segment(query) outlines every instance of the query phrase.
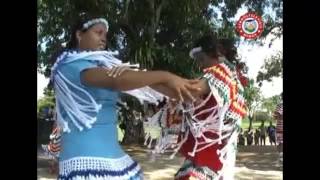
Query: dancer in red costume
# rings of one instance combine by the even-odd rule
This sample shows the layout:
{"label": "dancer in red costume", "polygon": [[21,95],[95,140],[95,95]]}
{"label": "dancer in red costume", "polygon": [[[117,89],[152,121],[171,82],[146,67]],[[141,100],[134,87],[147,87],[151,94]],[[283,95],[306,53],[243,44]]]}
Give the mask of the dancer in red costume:
{"label": "dancer in red costume", "polygon": [[240,63],[236,57],[237,53],[232,41],[227,39],[218,39],[212,36],[204,36],[196,42],[195,47],[190,51],[190,55],[198,64],[204,73],[198,85],[202,90],[198,94],[201,98],[200,104],[195,104],[187,105],[184,111],[185,118],[184,121],[185,127],[182,131],[178,148],[180,152],[186,159],[184,163],[175,176],[175,180],[187,180],[191,179],[204,180],[222,180],[220,179],[228,180],[233,179],[236,154],[237,139],[240,128],[241,119],[246,115],[245,101],[243,96],[244,90],[243,86],[247,84],[247,78],[244,77],[241,72],[244,64]]}

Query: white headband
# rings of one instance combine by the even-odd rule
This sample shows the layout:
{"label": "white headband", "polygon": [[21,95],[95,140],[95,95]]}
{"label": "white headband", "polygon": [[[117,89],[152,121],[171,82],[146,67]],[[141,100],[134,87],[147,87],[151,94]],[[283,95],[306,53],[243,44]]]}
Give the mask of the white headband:
{"label": "white headband", "polygon": [[92,26],[93,25],[99,23],[101,23],[105,25],[108,32],[109,26],[107,20],[103,18],[98,18],[90,20],[83,24],[82,29],[85,30]]}
{"label": "white headband", "polygon": [[202,47],[198,47],[191,49],[189,53],[189,56],[194,59],[194,54],[202,51]]}

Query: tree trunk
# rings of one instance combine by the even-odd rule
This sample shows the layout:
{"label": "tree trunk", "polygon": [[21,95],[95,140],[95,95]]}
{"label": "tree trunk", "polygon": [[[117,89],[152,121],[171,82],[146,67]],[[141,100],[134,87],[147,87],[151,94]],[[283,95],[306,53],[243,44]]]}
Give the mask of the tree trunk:
{"label": "tree trunk", "polygon": [[143,124],[141,120],[135,120],[134,116],[133,116],[132,112],[128,111],[127,110],[125,117],[124,116],[125,130],[123,139],[121,143],[124,144],[128,145],[129,144],[142,144],[144,141],[144,137]]}
{"label": "tree trunk", "polygon": [[253,117],[252,116],[248,116],[249,122],[249,132],[252,128]]}
{"label": "tree trunk", "polygon": [[47,121],[43,119],[37,119],[38,127],[37,132],[38,130],[38,137],[37,135],[38,140],[37,141],[38,145],[45,144],[47,144],[49,141],[49,137],[52,131],[52,126],[53,128],[54,121]]}

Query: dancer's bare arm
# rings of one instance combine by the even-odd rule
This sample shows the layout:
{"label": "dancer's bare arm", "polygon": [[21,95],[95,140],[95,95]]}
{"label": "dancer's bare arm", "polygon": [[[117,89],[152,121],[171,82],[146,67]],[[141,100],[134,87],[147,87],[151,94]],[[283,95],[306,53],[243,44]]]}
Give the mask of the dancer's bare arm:
{"label": "dancer's bare arm", "polygon": [[158,84],[163,84],[173,91],[170,95],[174,95],[180,99],[178,100],[184,100],[183,97],[188,97],[189,101],[194,99],[189,91],[196,91],[197,89],[192,86],[189,81],[173,74],[168,72],[162,71],[125,71],[120,75],[116,77],[112,77],[108,76],[110,70],[103,68],[98,67],[96,68],[91,68],[86,70],[81,73],[81,80],[83,84],[96,87],[105,88],[109,88],[117,90],[122,91],[130,90],[142,87],[147,86]]}
{"label": "dancer's bare arm", "polygon": [[[177,97],[177,93],[171,89],[164,83],[159,83],[150,85],[148,86],[151,87],[151,88],[174,99],[178,99],[181,97]],[[123,72],[128,71],[136,71],[125,65],[121,66],[119,66],[115,67],[110,70],[109,71],[108,75],[112,77],[116,77],[120,76]],[[199,91],[199,87],[195,90],[190,90],[193,89],[195,88],[190,88],[192,89],[189,89],[190,93],[188,92],[184,93],[182,98],[187,99],[191,99],[188,97],[192,97],[192,94],[189,94],[195,91]],[[196,83],[200,81],[198,80],[190,80],[184,79],[184,81],[190,83],[188,84],[192,85]],[[187,93],[187,97],[185,96]],[[195,100],[194,98],[193,101]]]}

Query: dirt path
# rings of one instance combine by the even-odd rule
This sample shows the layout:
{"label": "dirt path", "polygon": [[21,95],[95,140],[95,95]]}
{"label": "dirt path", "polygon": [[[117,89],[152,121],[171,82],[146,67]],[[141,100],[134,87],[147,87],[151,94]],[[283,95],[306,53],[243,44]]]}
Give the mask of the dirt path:
{"label": "dirt path", "polygon": [[[278,155],[277,155],[275,147],[267,146],[252,146],[250,147],[240,147],[237,155],[236,180],[282,180],[282,167],[277,160]],[[169,159],[170,154],[159,155],[153,156],[149,149],[136,146],[129,146],[124,148],[132,158],[139,162],[144,172],[146,180],[171,180],[175,173],[178,169],[183,161],[183,157],[177,156],[173,159]],[[48,161],[42,156],[38,156],[38,180],[51,180],[55,179],[55,175],[48,175]]]}

